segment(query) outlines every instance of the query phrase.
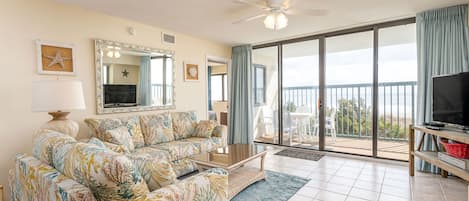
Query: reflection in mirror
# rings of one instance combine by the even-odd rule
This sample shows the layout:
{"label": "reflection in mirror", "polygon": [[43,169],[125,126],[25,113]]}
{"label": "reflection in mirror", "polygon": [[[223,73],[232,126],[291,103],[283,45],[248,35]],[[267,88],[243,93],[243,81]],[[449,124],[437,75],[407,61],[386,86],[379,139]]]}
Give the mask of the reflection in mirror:
{"label": "reflection in mirror", "polygon": [[173,84],[173,52],[122,44],[116,42],[96,40],[97,66],[97,78],[100,83],[97,91],[98,101],[98,113],[103,113],[124,112],[163,109],[168,109],[174,107]]}

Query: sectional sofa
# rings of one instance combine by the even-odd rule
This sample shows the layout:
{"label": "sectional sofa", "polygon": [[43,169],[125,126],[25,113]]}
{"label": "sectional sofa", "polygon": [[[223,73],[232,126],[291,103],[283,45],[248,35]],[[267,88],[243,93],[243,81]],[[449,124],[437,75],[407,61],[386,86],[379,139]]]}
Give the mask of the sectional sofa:
{"label": "sectional sofa", "polygon": [[86,119],[86,123],[91,129],[92,138],[83,142],[78,142],[73,138],[60,133],[48,130],[41,130],[34,137],[33,156],[22,154],[16,155],[15,168],[10,171],[11,200],[27,201],[32,200],[62,200],[66,201],[77,200],[189,200],[227,200],[228,182],[227,171],[220,169],[213,169],[182,179],[177,179],[197,169],[196,165],[189,160],[188,156],[226,146],[226,127],[219,125],[212,121],[198,121],[194,112],[175,112],[115,118],[98,119],[94,118]]}

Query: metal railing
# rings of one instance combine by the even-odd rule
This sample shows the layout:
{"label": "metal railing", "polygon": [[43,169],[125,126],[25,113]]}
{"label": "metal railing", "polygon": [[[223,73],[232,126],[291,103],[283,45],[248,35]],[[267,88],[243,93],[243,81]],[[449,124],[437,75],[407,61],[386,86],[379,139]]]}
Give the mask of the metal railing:
{"label": "metal railing", "polygon": [[[326,85],[326,92],[325,102],[326,110],[326,116],[335,119],[335,127],[337,132],[337,136],[347,137],[368,138],[372,138],[372,106],[373,96],[372,92],[373,84],[367,84]],[[416,98],[417,82],[388,82],[388,83],[378,83],[378,138],[381,140],[408,140],[408,125],[415,122]],[[301,108],[306,109],[314,115],[311,121],[317,121],[319,114],[318,102],[319,96],[319,88],[316,86],[303,86],[299,87],[289,87],[283,88],[283,98],[286,110],[292,112],[296,112]]]}
{"label": "metal railing", "polygon": [[[153,104],[158,105],[162,105],[165,103],[171,103],[172,101],[172,85],[167,85],[165,91],[163,85],[164,84],[152,84],[151,87]],[[166,101],[164,101],[164,98],[166,98]],[[166,95],[163,94],[166,92]]]}

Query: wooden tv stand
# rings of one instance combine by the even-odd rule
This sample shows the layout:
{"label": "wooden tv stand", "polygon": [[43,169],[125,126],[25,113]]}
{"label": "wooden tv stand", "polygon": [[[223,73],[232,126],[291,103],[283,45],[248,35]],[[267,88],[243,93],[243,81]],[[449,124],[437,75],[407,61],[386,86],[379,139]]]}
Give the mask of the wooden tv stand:
{"label": "wooden tv stand", "polygon": [[[442,161],[438,159],[438,155],[437,152],[440,151],[438,147],[438,137],[445,138],[463,143],[469,144],[469,134],[466,133],[447,130],[435,130],[429,129],[423,126],[412,126],[412,124],[409,128],[409,175],[414,177],[415,169],[415,157],[417,157],[440,168],[442,177],[446,178],[449,172],[461,178],[467,182],[469,182],[469,171],[461,169],[457,167]],[[438,151],[423,151],[423,146],[424,140],[427,135],[431,136],[431,138],[437,150]],[[423,132],[419,140],[417,149],[414,148],[415,144],[415,132],[418,131]],[[469,192],[468,194],[468,201],[469,201]],[[469,185],[468,187],[468,193],[469,191]]]}

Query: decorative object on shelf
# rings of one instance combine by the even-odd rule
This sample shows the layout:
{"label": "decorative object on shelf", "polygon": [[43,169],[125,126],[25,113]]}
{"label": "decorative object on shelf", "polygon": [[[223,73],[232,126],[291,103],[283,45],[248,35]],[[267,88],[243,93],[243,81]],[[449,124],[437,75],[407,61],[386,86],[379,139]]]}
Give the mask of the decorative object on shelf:
{"label": "decorative object on shelf", "polygon": [[121,72],[123,77],[126,78],[128,78],[130,72],[128,71],[126,70],[128,69],[123,69],[125,70]]}
{"label": "decorative object on shelf", "polygon": [[4,186],[0,185],[0,201],[3,201],[3,187]]}
{"label": "decorative object on shelf", "polygon": [[59,75],[75,75],[76,73],[75,63],[74,46],[66,44],[61,44],[36,40],[38,73],[40,74]]}
{"label": "decorative object on shelf", "polygon": [[185,81],[199,81],[199,65],[197,64],[185,63],[184,66],[184,75]]}
{"label": "decorative object on shelf", "polygon": [[83,93],[82,85],[81,81],[71,80],[42,80],[33,82],[32,103],[32,112],[48,112],[54,118],[42,126],[41,128],[57,131],[74,137],[78,135],[79,126],[77,122],[70,120],[66,118],[70,110],[82,110],[86,109]]}

